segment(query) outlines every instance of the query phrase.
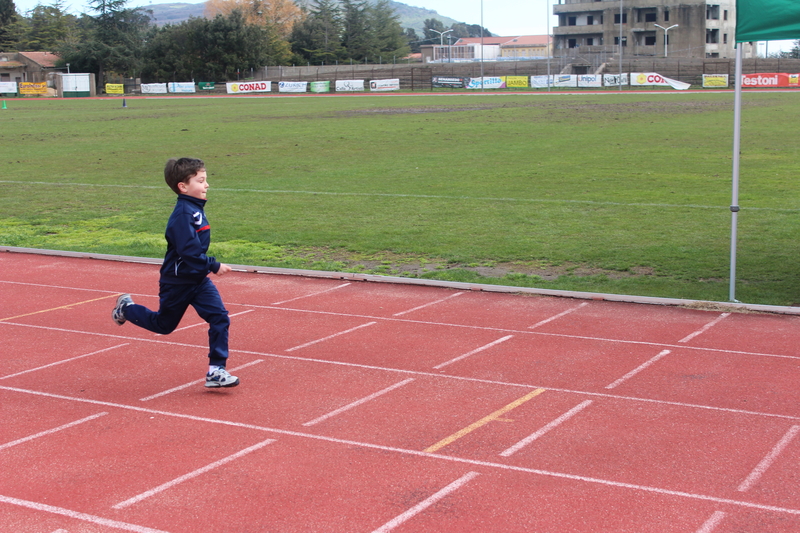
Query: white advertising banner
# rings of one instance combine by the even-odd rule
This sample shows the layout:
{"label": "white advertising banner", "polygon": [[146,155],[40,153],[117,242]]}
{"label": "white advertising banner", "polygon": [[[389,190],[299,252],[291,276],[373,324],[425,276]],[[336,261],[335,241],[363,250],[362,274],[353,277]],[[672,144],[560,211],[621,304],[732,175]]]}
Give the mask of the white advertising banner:
{"label": "white advertising banner", "polygon": [[620,74],[603,74],[603,85],[609,87],[614,86],[618,86],[622,85],[624,86],[629,84],[628,79],[628,73],[624,73]]}
{"label": "white advertising banner", "polygon": [[16,93],[17,91],[17,83],[15,82],[0,82],[0,93]]}
{"label": "white advertising banner", "polygon": [[170,93],[195,93],[195,84],[192,82],[169,82],[168,85],[168,89]]}
{"label": "white advertising banner", "polygon": [[602,87],[602,75],[587,75],[577,75],[577,83],[578,87]]}
{"label": "white advertising banner", "polygon": [[357,92],[365,90],[365,80],[336,80],[335,87],[335,92]]}
{"label": "white advertising banner", "polygon": [[141,84],[140,86],[142,94],[164,94],[168,93],[167,87],[167,83],[154,83],[150,84]]}
{"label": "white advertising banner", "polygon": [[506,87],[506,83],[502,77],[485,77],[479,78],[469,78],[469,82],[466,86],[467,89],[497,89]]}
{"label": "white advertising banner", "polygon": [[370,90],[374,92],[387,91],[396,91],[400,90],[400,79],[386,79],[384,80],[374,80],[370,81]]}
{"label": "white advertising banner", "polygon": [[664,77],[659,74],[650,72],[652,73],[631,73],[631,86],[669,86],[677,90],[686,90],[691,86],[690,84]]}
{"label": "white advertising banner", "polygon": [[271,81],[259,81],[257,82],[230,82],[226,83],[226,90],[228,94],[237,94],[261,92],[271,92]]}
{"label": "white advertising banner", "polygon": [[533,88],[543,88],[552,87],[553,81],[553,76],[543,75],[530,76],[530,86]]}
{"label": "white advertising banner", "polygon": [[308,82],[298,82],[282,81],[278,83],[279,87],[279,92],[299,93],[303,93],[307,92]]}
{"label": "white advertising banner", "polygon": [[553,87],[578,87],[578,75],[560,75],[554,75]]}

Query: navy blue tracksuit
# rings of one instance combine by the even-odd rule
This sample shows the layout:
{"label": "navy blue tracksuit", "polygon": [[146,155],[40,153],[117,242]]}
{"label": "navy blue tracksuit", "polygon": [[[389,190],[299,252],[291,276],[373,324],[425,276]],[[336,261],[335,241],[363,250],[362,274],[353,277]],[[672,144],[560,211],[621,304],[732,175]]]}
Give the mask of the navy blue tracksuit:
{"label": "navy blue tracksuit", "polygon": [[228,332],[230,321],[226,310],[215,285],[208,277],[209,272],[217,273],[221,265],[215,258],[206,255],[210,242],[210,226],[203,210],[206,200],[181,194],[168,221],[165,233],[168,248],[160,271],[159,312],[154,312],[141,305],[135,304],[125,307],[124,312],[125,318],[132,323],[155,333],[168,334],[175,330],[189,305],[195,309],[199,316],[209,323],[209,364],[225,367],[228,356]]}

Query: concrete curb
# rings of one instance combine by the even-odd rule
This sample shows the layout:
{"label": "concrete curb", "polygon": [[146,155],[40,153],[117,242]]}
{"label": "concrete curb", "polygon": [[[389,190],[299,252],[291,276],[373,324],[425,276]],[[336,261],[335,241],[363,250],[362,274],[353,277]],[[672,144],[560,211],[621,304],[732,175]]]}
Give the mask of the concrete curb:
{"label": "concrete curb", "polygon": [[[666,298],[544,289],[485,284],[454,282],[359,273],[337,272],[271,267],[265,267],[230,264],[234,271],[261,274],[285,275],[320,278],[425,286],[476,291],[539,295],[581,299],[683,307],[726,312],[756,312],[791,315],[800,315],[800,307],[781,306]],[[0,252],[30,254],[160,265],[162,259],[92,253],[64,251],[16,247],[0,246]]]}

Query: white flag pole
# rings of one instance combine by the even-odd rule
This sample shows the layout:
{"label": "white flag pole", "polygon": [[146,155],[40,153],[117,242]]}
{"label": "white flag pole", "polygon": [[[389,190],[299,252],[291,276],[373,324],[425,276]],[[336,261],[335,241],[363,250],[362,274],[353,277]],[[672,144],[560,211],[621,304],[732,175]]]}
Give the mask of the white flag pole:
{"label": "white flag pole", "polygon": [[730,209],[732,213],[731,234],[730,284],[729,295],[729,300],[735,303],[736,265],[737,237],[739,186],[740,152],[741,130],[741,106],[742,84],[742,43],[738,43],[736,47],[735,74],[734,126],[732,184],[732,199]]}

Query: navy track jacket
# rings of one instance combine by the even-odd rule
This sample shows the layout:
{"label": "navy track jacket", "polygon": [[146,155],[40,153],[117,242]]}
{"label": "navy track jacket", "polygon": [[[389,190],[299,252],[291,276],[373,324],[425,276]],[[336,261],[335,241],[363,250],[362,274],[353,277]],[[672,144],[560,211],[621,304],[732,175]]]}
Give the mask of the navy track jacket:
{"label": "navy track jacket", "polygon": [[206,256],[210,242],[210,226],[203,210],[206,200],[180,194],[174,209],[168,221],[165,233],[165,237],[167,241],[167,249],[160,273],[160,282],[168,284],[198,284],[211,272],[215,273],[220,269],[220,264],[215,257]]}

